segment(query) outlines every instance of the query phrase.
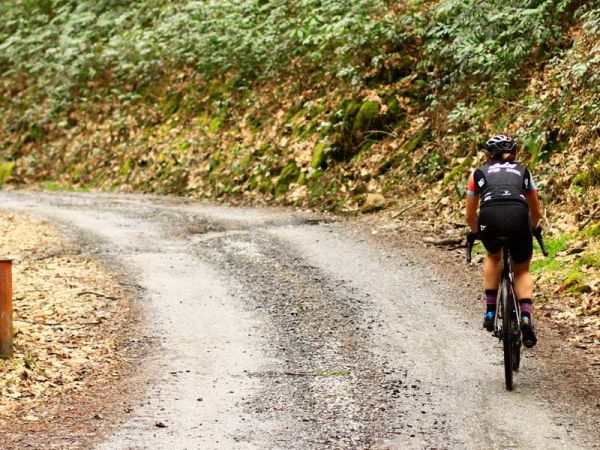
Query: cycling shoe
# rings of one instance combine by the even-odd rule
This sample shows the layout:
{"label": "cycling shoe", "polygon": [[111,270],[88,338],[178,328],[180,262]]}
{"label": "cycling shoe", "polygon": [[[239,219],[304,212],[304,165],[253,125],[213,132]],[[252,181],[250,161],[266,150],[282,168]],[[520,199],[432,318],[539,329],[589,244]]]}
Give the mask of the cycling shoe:
{"label": "cycling shoe", "polygon": [[488,332],[492,332],[494,327],[495,312],[493,311],[488,311],[485,315],[484,317],[483,326]]}
{"label": "cycling shoe", "polygon": [[524,314],[521,319],[521,329],[523,337],[523,343],[526,348],[531,348],[535,346],[537,342],[537,336],[536,338],[534,327],[530,316]]}

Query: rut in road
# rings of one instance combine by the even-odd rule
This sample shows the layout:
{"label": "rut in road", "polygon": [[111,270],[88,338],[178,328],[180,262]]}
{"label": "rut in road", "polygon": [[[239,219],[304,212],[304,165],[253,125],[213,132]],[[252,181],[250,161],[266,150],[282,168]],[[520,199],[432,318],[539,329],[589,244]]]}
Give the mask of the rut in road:
{"label": "rut in road", "polygon": [[431,392],[422,392],[420,381],[409,378],[406,370],[391,367],[386,360],[373,353],[374,341],[382,321],[365,317],[370,301],[342,281],[332,279],[320,270],[294,254],[285,242],[254,230],[243,233],[224,234],[208,240],[202,238],[194,250],[204,258],[219,266],[223,272],[234,276],[242,288],[233,294],[254,310],[266,326],[263,330],[268,355],[278,364],[266,372],[248,374],[262,379],[264,388],[246,407],[268,421],[287,416],[289,425],[270,438],[283,448],[371,448],[385,441],[403,438],[429,437],[447,444],[452,441],[446,430],[444,414],[437,413],[431,406]]}

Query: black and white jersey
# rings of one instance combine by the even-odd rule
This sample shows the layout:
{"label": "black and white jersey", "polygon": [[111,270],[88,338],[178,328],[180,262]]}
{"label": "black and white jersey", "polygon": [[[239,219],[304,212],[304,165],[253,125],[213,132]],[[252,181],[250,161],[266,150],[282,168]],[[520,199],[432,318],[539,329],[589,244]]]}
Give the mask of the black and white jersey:
{"label": "black and white jersey", "polygon": [[483,165],[474,172],[469,180],[468,189],[468,195],[480,195],[481,208],[491,204],[495,204],[500,202],[521,203],[527,206],[527,201],[526,197],[527,193],[534,191],[536,187],[531,174],[526,167],[516,162],[497,162],[496,161]]}

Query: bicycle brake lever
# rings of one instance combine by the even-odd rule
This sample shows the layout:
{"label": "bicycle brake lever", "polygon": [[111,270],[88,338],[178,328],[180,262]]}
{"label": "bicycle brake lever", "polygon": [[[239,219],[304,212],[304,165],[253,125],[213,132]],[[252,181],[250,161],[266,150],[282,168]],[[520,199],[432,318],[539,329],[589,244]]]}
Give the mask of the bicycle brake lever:
{"label": "bicycle brake lever", "polygon": [[474,245],[474,243],[477,237],[476,233],[469,232],[467,235],[466,240],[466,261],[469,265],[470,264],[472,260],[472,249]]}

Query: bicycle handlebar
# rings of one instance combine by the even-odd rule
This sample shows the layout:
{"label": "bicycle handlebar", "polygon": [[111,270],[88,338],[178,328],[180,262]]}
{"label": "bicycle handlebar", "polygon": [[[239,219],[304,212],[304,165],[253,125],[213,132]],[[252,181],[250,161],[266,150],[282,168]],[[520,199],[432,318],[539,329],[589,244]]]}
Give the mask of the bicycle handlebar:
{"label": "bicycle handlebar", "polygon": [[469,232],[467,235],[466,240],[467,238],[466,247],[466,259],[467,263],[471,263],[471,255],[475,240],[478,239],[477,233]]}
{"label": "bicycle handlebar", "polygon": [[[475,240],[479,239],[477,233],[468,232],[466,239],[466,262],[471,264],[472,257],[471,259],[472,250]],[[532,233],[536,239],[539,245],[543,255],[546,257],[548,256],[548,252],[544,244],[542,233],[542,229],[539,225]]]}
{"label": "bicycle handlebar", "polygon": [[544,256],[546,257],[548,256],[548,252],[544,244],[542,233],[542,229],[539,225],[534,231],[533,229],[533,235],[536,239]]}

